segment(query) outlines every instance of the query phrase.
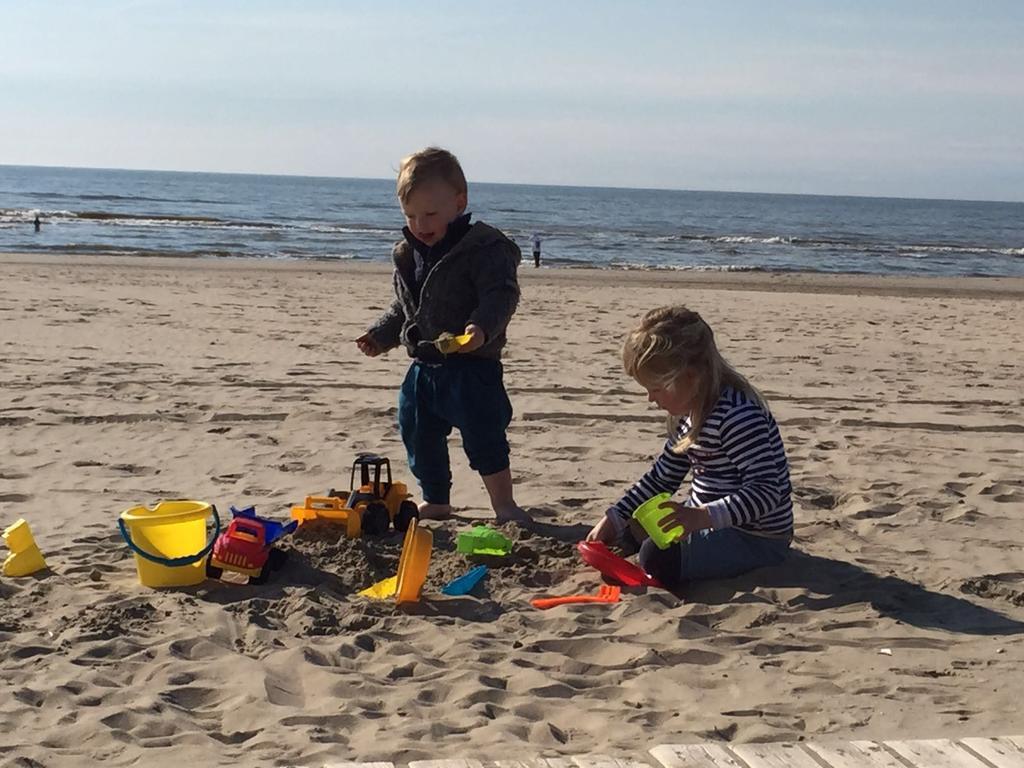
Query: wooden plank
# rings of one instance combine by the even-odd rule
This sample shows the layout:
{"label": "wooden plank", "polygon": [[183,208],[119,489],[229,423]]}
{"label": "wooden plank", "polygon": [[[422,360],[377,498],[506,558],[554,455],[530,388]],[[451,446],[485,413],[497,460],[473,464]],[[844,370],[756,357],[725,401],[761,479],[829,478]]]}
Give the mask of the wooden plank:
{"label": "wooden plank", "polygon": [[821,768],[820,764],[797,744],[791,743],[754,743],[731,745],[730,749],[751,768]]}
{"label": "wooden plank", "polygon": [[604,755],[596,754],[598,755],[575,756],[571,758],[574,764],[579,768],[651,768],[648,764],[633,760],[621,760]]}
{"label": "wooden plank", "polygon": [[962,738],[959,743],[965,745],[998,768],[1024,768],[1024,744],[1016,744],[1009,738]]}
{"label": "wooden plank", "polygon": [[408,768],[484,768],[482,761],[474,759],[445,759],[440,760],[431,760],[411,761]]}
{"label": "wooden plank", "polygon": [[809,742],[805,746],[809,751],[817,755],[833,768],[906,768],[905,764],[879,744],[868,741],[857,741],[850,743],[829,743]]}
{"label": "wooden plank", "polygon": [[670,744],[653,747],[649,751],[652,756],[666,768],[745,768],[724,748],[716,744],[704,743],[683,745]]}
{"label": "wooden plank", "polygon": [[898,754],[913,765],[922,768],[991,768],[984,763],[956,745],[953,741],[946,739],[935,739],[931,740],[891,741],[884,742],[887,747]]}

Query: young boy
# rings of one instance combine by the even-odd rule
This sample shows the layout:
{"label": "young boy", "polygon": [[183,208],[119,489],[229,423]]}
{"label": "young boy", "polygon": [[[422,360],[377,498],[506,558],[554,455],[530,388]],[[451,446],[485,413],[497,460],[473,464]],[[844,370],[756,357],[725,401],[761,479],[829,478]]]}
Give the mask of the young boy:
{"label": "young boy", "polygon": [[[395,300],[391,308],[356,342],[362,352],[372,358],[403,343],[413,360],[399,394],[399,424],[410,468],[422,488],[421,518],[444,519],[450,515],[451,474],[446,440],[453,427],[459,428],[470,464],[482,477],[498,522],[528,519],[514,500],[506,434],[513,411],[503,385],[501,351],[506,341],[506,327],[517,307],[519,294],[516,272],[521,256],[519,248],[501,232],[481,222],[470,224],[467,182],[457,159],[449,152],[431,146],[402,160],[397,181],[397,193],[407,224],[403,229],[405,239],[393,247]],[[443,354],[433,342],[444,333],[468,336],[468,340],[454,352]]]}

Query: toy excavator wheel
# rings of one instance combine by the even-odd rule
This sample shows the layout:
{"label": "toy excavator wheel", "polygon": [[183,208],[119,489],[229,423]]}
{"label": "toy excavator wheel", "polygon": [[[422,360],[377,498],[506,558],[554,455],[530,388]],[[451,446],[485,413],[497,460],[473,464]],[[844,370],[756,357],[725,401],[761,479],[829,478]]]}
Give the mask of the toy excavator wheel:
{"label": "toy excavator wheel", "polygon": [[269,558],[268,560],[261,569],[258,575],[250,578],[248,583],[252,585],[262,585],[266,583],[270,575],[272,568]]}
{"label": "toy excavator wheel", "polygon": [[412,500],[405,500],[400,505],[394,521],[395,529],[400,532],[406,532],[413,519],[419,519],[418,506]]}
{"label": "toy excavator wheel", "polygon": [[382,535],[387,532],[390,522],[388,511],[386,506],[380,502],[371,502],[365,508],[362,515],[362,528],[363,532],[369,535]]}
{"label": "toy excavator wheel", "polygon": [[275,548],[270,551],[267,564],[272,571],[280,570],[284,566],[288,559],[288,555],[286,551]]}
{"label": "toy excavator wheel", "polygon": [[220,579],[223,574],[223,569],[212,564],[212,560],[208,558],[206,562],[205,570],[207,578],[214,579]]}

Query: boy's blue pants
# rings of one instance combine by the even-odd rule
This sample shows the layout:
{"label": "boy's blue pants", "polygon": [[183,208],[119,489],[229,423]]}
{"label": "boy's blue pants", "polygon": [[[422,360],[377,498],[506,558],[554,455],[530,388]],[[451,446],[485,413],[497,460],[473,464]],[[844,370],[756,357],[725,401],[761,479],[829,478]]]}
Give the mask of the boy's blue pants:
{"label": "boy's blue pants", "polygon": [[509,447],[505,433],[512,416],[512,408],[503,384],[503,367],[500,361],[468,356],[453,356],[438,365],[416,361],[410,366],[402,385],[399,397],[399,427],[407,452],[410,469],[419,482],[424,500],[431,503],[446,504],[450,501],[451,475],[447,439],[454,426],[459,429],[470,466],[484,477],[509,468]]}

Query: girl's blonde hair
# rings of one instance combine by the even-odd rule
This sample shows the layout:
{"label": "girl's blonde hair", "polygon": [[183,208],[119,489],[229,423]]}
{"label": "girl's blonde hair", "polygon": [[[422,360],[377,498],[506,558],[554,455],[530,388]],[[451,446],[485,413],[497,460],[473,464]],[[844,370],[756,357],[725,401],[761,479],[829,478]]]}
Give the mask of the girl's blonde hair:
{"label": "girl's blonde hair", "polygon": [[[706,419],[727,386],[743,392],[767,409],[764,398],[756,388],[724,359],[717,348],[712,330],[699,314],[682,305],[654,308],[645,314],[638,327],[628,334],[623,344],[622,357],[626,373],[646,387],[672,390],[681,375],[686,374],[696,386],[694,405],[690,413],[691,427],[672,447],[673,452],[680,453],[695,444]],[[668,421],[669,436],[673,434],[686,414],[670,414]]]}

